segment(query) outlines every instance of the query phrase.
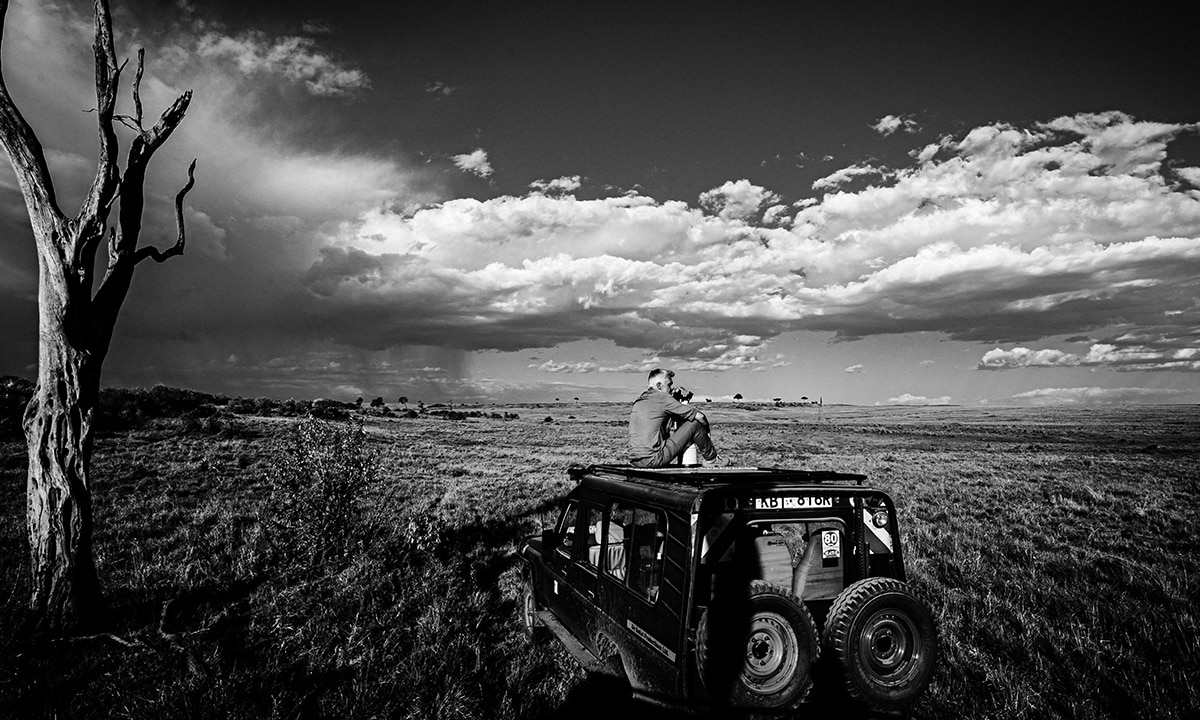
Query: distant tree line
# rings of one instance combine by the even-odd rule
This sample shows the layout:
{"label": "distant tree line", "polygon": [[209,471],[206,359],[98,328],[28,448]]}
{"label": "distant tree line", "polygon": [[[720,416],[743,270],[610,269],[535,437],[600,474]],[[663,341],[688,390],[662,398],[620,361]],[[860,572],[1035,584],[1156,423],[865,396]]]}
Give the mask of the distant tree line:
{"label": "distant tree line", "polygon": [[[452,405],[418,403],[416,411],[407,407],[408,398],[402,396],[399,401],[404,408],[395,412],[380,396],[365,404],[360,397],[355,403],[322,398],[310,400],[233,397],[159,385],[149,388],[105,388],[100,391],[98,405],[94,416],[98,432],[119,432],[135,428],[157,418],[181,418],[186,429],[209,430],[228,429],[233,415],[271,417],[312,417],[325,420],[347,420],[353,414],[382,417],[413,418],[431,416],[452,420],[479,418],[506,420],[520,419],[517,413],[453,409]],[[17,440],[23,438],[22,417],[35,388],[30,380],[14,376],[0,376],[0,440]]]}

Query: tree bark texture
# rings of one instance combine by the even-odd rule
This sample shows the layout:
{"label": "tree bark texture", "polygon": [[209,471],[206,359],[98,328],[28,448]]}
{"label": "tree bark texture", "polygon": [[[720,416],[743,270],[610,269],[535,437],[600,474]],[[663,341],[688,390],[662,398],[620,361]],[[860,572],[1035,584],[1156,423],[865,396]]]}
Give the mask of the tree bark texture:
{"label": "tree bark texture", "polygon": [[40,341],[37,386],[24,417],[29,463],[27,482],[27,517],[32,585],[30,603],[34,617],[48,630],[58,631],[95,625],[103,615],[103,602],[92,552],[93,515],[89,472],[92,449],[92,418],[98,391],[100,362],[93,360],[86,348],[73,345],[64,331],[67,324],[79,324],[80,309],[61,302],[56,293],[48,293],[43,262],[39,312]]}
{"label": "tree bark texture", "polygon": [[[30,607],[40,629],[58,633],[97,623],[104,608],[92,550],[92,489],[89,476],[93,439],[93,415],[99,396],[101,369],[136,265],[148,257],[160,262],[184,251],[182,201],[193,184],[193,161],[187,184],[175,198],[178,235],[175,245],[162,252],[152,247],[139,247],[146,167],[154,153],[181,122],[191,99],[190,91],[178,98],[151,129],[143,129],[140,93],[143,57],[140,51],[133,93],[137,115],[131,118],[114,115],[121,68],[116,62],[108,0],[94,0],[96,112],[99,140],[96,176],[76,217],[68,218],[58,207],[41,143],[10,97],[0,67],[0,139],[8,153],[29,212],[39,263],[39,348],[37,386],[23,418],[29,459],[27,487],[27,524],[30,547],[31,590]],[[120,121],[135,132],[122,178],[114,121]],[[108,268],[94,293],[95,257],[108,234]],[[119,198],[120,210],[117,226],[108,230],[109,214]],[[9,0],[0,0],[0,22],[6,13]]]}

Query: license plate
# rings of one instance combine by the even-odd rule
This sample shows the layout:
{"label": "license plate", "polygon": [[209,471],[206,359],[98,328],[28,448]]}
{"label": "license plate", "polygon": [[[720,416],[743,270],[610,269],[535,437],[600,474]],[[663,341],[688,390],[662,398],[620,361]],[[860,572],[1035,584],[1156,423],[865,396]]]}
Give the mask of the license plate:
{"label": "license plate", "polygon": [[753,497],[753,508],[763,510],[780,510],[826,508],[833,508],[833,498],[829,497],[797,496],[777,496],[773,497]]}

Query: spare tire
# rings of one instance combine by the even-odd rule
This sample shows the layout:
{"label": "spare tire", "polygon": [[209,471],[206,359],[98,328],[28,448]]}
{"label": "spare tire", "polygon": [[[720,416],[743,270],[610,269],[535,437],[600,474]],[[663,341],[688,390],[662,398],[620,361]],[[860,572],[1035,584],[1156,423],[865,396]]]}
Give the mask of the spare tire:
{"label": "spare tire", "polygon": [[804,604],[788,591],[773,583],[756,580],[750,583],[744,602],[728,603],[707,608],[702,615],[697,632],[697,660],[701,675],[712,699],[718,704],[765,709],[788,709],[797,706],[812,686],[811,669],[819,655],[820,647],[815,622]]}
{"label": "spare tire", "polygon": [[909,707],[923,691],[932,677],[938,651],[936,632],[930,611],[905,582],[889,578],[878,577],[861,580],[844,589],[831,606],[824,629],[823,641],[826,651],[836,659],[843,675],[846,689],[851,698],[876,711],[895,711]]}

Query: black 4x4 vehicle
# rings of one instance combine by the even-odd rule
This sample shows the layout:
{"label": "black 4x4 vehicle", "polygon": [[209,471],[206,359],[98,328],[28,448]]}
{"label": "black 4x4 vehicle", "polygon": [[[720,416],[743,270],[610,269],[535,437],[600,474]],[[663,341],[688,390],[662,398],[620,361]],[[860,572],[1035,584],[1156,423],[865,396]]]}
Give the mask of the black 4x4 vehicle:
{"label": "black 4x4 vehicle", "polygon": [[578,484],[565,499],[556,525],[524,543],[525,579],[522,620],[532,637],[551,631],[587,669],[627,679],[636,696],[671,706],[787,711],[799,706],[813,684],[813,668],[822,652],[851,699],[877,712],[908,709],[928,684],[937,658],[937,638],[930,611],[906,584],[895,506],[886,492],[863,485],[863,475],[764,468],[643,468],[597,465],[569,471]]}

